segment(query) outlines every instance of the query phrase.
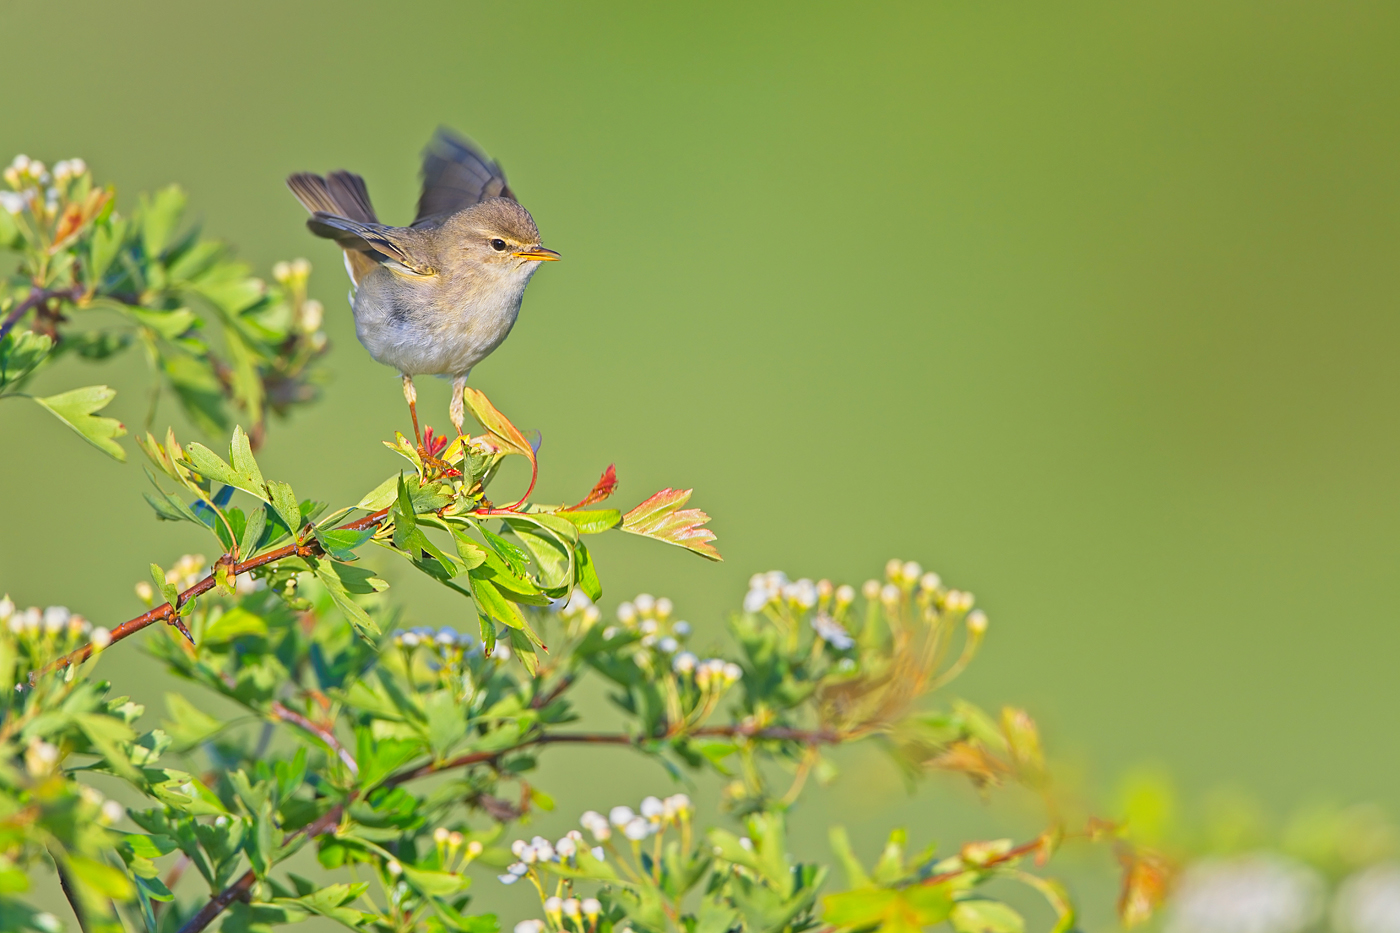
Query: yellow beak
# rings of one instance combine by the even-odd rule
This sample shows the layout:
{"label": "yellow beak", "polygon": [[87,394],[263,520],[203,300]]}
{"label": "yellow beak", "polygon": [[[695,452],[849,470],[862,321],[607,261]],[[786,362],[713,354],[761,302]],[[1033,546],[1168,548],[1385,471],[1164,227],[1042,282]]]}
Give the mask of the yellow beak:
{"label": "yellow beak", "polygon": [[514,252],[513,257],[523,259],[537,261],[557,261],[562,258],[558,252],[542,247],[535,247],[528,249]]}

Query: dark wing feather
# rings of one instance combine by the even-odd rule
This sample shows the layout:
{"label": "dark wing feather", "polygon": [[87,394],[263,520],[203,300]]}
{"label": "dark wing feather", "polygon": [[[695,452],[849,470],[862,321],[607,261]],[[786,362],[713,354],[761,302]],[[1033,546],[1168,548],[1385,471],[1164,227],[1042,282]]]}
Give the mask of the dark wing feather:
{"label": "dark wing feather", "polygon": [[414,255],[413,231],[372,223],[361,223],[333,214],[317,211],[307,223],[308,227],[315,235],[333,240],[344,249],[365,254],[376,262],[420,275],[433,275],[435,271],[429,264]]}
{"label": "dark wing feather", "polygon": [[365,183],[361,177],[348,172],[333,172],[326,178],[310,173],[295,173],[287,179],[288,187],[308,211],[315,213],[320,212],[344,217],[362,223],[375,223],[377,219],[371,205]]}
{"label": "dark wing feather", "polygon": [[437,222],[450,215],[487,199],[499,197],[515,200],[499,165],[468,140],[445,128],[439,129],[425,151],[422,173],[423,188],[413,226]]}

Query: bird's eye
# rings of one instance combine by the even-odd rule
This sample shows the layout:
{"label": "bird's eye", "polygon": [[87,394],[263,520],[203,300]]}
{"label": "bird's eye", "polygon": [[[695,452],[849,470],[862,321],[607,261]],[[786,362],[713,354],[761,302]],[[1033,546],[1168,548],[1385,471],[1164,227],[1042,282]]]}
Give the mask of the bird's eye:
{"label": "bird's eye", "polygon": [[505,241],[499,238],[494,238],[490,240],[490,244],[493,249],[497,251],[505,251],[507,247]]}

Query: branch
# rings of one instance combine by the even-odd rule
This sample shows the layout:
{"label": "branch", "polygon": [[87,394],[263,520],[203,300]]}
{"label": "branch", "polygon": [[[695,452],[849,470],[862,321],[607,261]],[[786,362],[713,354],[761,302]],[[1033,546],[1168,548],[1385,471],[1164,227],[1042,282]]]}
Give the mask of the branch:
{"label": "branch", "polygon": [[64,289],[44,289],[34,286],[24,300],[19,303],[0,323],[0,339],[4,338],[19,320],[30,310],[54,298],[65,298],[71,301],[76,301],[85,293],[82,287],[77,285]]}
{"label": "branch", "polygon": [[[180,928],[179,933],[200,933],[234,901],[248,897],[257,879],[254,871],[250,869],[230,886],[211,898],[199,912]],[[313,838],[331,831],[339,822],[344,812],[345,804],[338,804],[321,817],[301,829],[285,835],[283,846],[298,836],[303,835]]]}
{"label": "branch", "polygon": [[[179,595],[176,606],[166,603],[120,625],[111,631],[109,645],[121,640],[160,620],[173,624],[179,620],[178,609],[215,586],[215,574],[210,574]],[[323,553],[320,543],[314,538],[303,543],[293,543],[242,562],[232,564],[231,576],[286,558],[316,556]],[[95,650],[93,643],[88,643],[52,663],[40,671],[30,674],[31,685],[38,677],[87,660]],[[379,524],[388,514],[388,509],[383,509],[355,521],[339,526],[337,530],[360,530]]]}
{"label": "branch", "polygon": [[340,743],[331,730],[290,709],[280,702],[274,700],[269,711],[275,718],[292,723],[300,727],[315,736],[335,752],[354,777],[358,778],[359,770],[356,760]]}
{"label": "branch", "polygon": [[[391,776],[385,780],[385,786],[394,787],[407,781],[453,769],[491,761],[504,754],[531,746],[566,743],[640,746],[648,739],[624,733],[550,733],[536,736],[510,748],[496,751],[470,753],[442,762],[432,762]],[[741,737],[753,739],[797,741],[814,745],[825,744],[837,744],[845,740],[845,736],[831,730],[802,730],[784,727],[758,728],[748,725],[699,728],[685,735],[693,736]],[[675,738],[684,736],[667,736],[662,738]]]}

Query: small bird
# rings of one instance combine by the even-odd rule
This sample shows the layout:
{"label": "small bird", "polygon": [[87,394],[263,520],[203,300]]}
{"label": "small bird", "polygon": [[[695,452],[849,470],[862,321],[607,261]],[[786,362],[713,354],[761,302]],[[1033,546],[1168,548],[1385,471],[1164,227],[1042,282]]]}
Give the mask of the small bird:
{"label": "small bird", "polygon": [[286,185],[312,215],[307,227],[317,236],[334,240],[344,251],[357,336],[375,360],[400,371],[420,453],[424,450],[416,412],[414,376],[430,374],[453,377],[450,417],[460,436],[463,428],[464,387],[470,370],[503,343],[517,319],[525,288],[541,262],[560,259],[558,252],[544,248],[532,215],[517,202],[499,165],[466,139],[440,127],[424,152],[422,190],[415,219],[408,228],[379,224],[362,177],[340,170],[323,176],[307,173],[292,174]]}

